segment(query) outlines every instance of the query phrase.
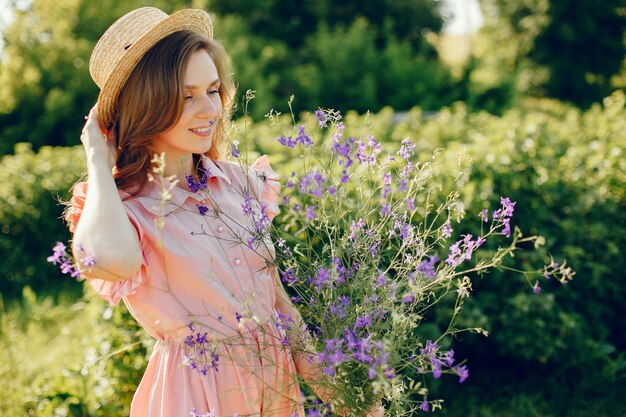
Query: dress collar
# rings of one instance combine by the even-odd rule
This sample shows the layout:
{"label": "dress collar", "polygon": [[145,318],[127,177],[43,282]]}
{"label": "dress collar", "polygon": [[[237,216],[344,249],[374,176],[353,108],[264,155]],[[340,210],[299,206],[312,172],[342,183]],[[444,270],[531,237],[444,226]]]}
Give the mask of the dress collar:
{"label": "dress collar", "polygon": [[228,186],[232,185],[231,180],[215,162],[205,155],[200,155],[203,167],[208,173],[207,189],[198,191],[194,193],[178,186],[172,187],[170,191],[170,197],[167,202],[163,203],[161,196],[165,185],[169,188],[169,184],[165,184],[165,180],[159,177],[155,177],[155,181],[148,183],[144,192],[135,198],[146,210],[157,216],[165,216],[178,209],[189,199],[195,200],[198,205],[206,203],[207,194],[216,186],[218,181],[222,181]]}
{"label": "dress collar", "polygon": [[232,185],[231,180],[218,165],[218,164],[205,155],[200,155],[200,156],[204,169],[209,171],[210,175],[209,180],[212,178],[220,178],[225,181],[228,185]]}

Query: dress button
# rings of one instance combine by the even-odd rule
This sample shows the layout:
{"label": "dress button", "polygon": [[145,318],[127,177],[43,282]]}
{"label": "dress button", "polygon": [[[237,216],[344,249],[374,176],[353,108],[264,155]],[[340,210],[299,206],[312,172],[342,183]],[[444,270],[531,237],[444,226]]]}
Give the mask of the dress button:
{"label": "dress button", "polygon": [[234,259],[234,261],[235,265],[239,266],[241,263],[241,259],[237,257],[237,258]]}
{"label": "dress button", "polygon": [[217,232],[219,233],[223,233],[224,231],[224,227],[222,226],[218,226],[217,228]]}

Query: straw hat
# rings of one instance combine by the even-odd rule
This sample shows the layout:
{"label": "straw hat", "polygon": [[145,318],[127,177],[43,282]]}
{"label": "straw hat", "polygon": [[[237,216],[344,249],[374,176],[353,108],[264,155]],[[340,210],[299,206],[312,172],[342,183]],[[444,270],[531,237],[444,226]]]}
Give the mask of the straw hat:
{"label": "straw hat", "polygon": [[208,13],[202,10],[192,9],[185,9],[169,15],[156,8],[150,7],[142,7],[123,16],[110,26],[97,43],[90,58],[89,69],[92,78],[101,90],[98,99],[98,113],[100,128],[107,129],[113,124],[116,117],[116,106],[119,93],[133,70],[144,54],[163,38],[177,31],[187,30],[206,35],[210,40],[213,36],[212,22]]}

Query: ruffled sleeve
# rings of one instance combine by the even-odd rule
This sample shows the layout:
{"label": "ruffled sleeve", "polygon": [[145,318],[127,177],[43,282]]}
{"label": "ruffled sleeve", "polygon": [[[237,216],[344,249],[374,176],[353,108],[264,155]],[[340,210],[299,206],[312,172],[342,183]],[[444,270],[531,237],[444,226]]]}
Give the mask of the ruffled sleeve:
{"label": "ruffled sleeve", "polygon": [[273,219],[280,211],[278,202],[280,197],[280,190],[281,188],[278,174],[270,167],[268,155],[264,155],[258,159],[252,164],[252,168],[256,175],[260,198],[266,205],[266,212],[269,218]]}
{"label": "ruffled sleeve", "polygon": [[[141,268],[134,276],[118,281],[111,281],[95,278],[88,278],[91,285],[99,295],[113,305],[118,304],[121,298],[127,296],[132,295],[143,282],[146,272],[145,270],[146,266],[143,261]],[[87,193],[87,182],[79,182],[73,186],[73,194],[64,218],[72,235],[75,231],[84,207]],[[137,231],[140,244],[141,244],[143,235],[141,226],[136,216],[132,212],[128,204],[124,204],[128,216],[131,223]]]}

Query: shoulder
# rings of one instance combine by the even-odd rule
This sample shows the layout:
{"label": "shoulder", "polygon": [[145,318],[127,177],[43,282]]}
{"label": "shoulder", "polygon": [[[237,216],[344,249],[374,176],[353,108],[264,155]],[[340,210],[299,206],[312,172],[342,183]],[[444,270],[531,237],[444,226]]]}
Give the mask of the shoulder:
{"label": "shoulder", "polygon": [[228,177],[231,179],[245,180],[251,178],[249,177],[259,178],[263,180],[268,179],[278,181],[280,176],[271,168],[268,155],[263,155],[256,160],[251,164],[243,164],[231,161],[219,160],[213,161],[216,166]]}

